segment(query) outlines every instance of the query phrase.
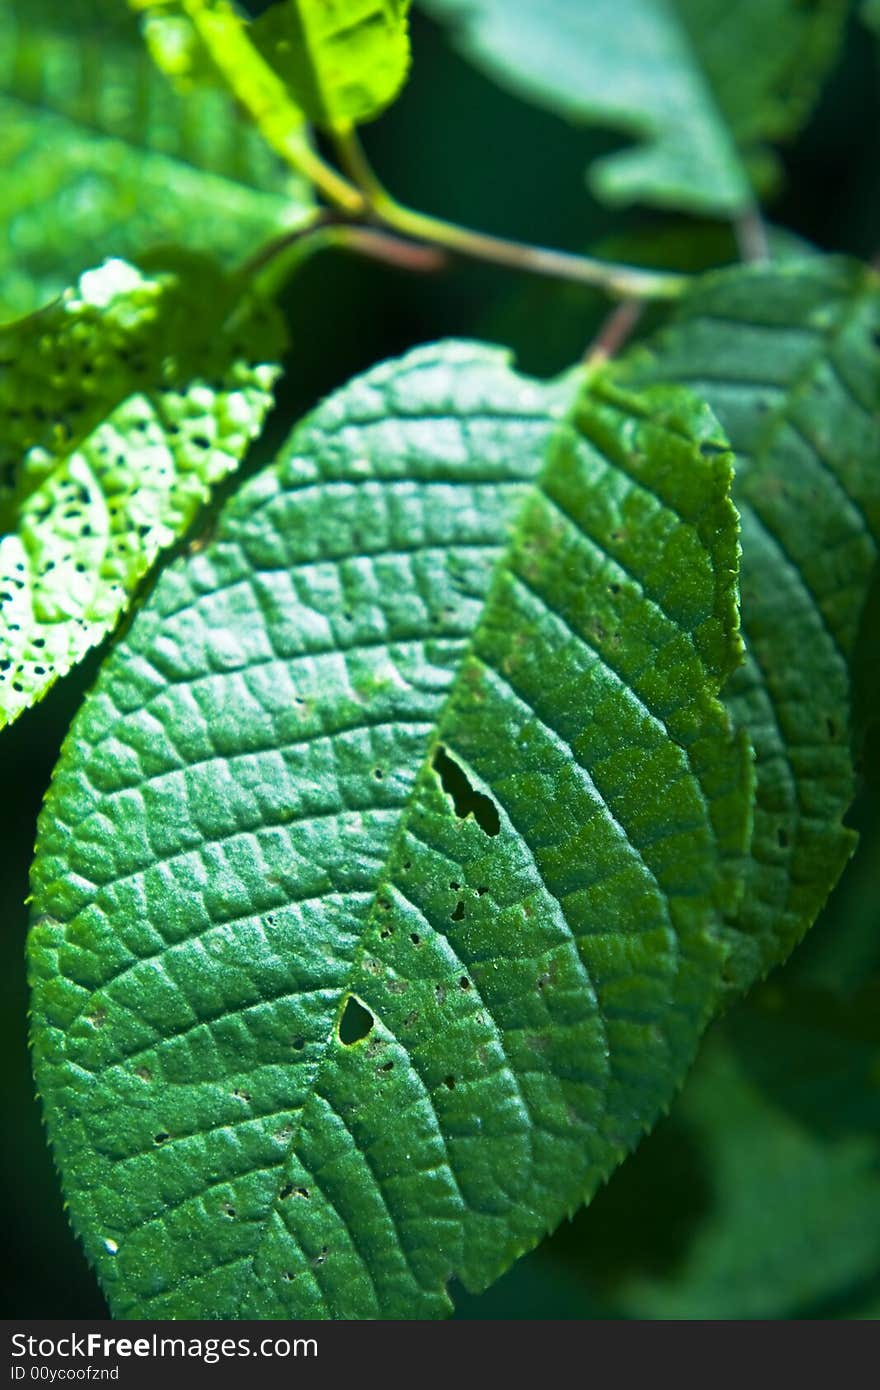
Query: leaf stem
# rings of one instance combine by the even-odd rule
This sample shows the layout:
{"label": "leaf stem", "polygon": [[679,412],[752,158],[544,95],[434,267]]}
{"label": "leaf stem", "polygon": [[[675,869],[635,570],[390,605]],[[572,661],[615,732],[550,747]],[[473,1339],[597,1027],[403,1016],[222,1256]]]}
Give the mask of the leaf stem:
{"label": "leaf stem", "polygon": [[518,242],[478,232],[407,208],[392,198],[380,184],[354,131],[336,133],[336,143],[342,165],[365,199],[369,212],[377,222],[413,240],[445,249],[459,255],[526,272],[593,286],[621,299],[669,299],[679,297],[689,281],[685,275],[651,271]]}

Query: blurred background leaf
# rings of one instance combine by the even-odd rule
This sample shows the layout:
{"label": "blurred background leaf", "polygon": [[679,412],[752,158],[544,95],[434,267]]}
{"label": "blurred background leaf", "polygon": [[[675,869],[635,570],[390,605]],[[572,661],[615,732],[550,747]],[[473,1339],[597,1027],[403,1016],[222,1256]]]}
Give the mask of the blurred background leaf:
{"label": "blurred background leaf", "polygon": [[18,317],[48,302],[87,268],[109,255],[132,259],[158,245],[173,244],[209,252],[220,261],[234,264],[270,235],[308,219],[313,203],[306,186],[281,168],[257,134],[244,123],[222,91],[196,89],[180,94],[154,67],[141,40],[134,16],[117,0],[0,0],[0,122],[3,126],[0,261],[0,319]]}
{"label": "blurred background leaf", "polygon": [[591,185],[598,195],[620,205],[636,201],[697,212],[735,214],[749,204],[752,186],[764,193],[774,183],[779,166],[769,144],[793,134],[807,115],[836,53],[848,0],[736,0],[540,0],[420,0],[427,12],[450,23],[452,40],[474,63],[508,89],[575,122],[610,127],[638,142],[601,160],[591,169]]}

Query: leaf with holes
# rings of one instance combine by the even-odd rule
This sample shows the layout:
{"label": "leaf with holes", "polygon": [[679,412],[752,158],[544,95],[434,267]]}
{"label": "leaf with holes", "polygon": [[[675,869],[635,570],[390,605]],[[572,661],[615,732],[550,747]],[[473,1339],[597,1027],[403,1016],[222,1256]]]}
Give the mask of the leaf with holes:
{"label": "leaf with holes", "polygon": [[756,825],[747,885],[737,916],[738,963],[731,965],[733,982],[745,986],[787,956],[813,921],[853,850],[856,836],[842,824],[853,795],[850,667],[859,644],[859,620],[876,573],[880,528],[880,277],[860,265],[818,258],[798,264],[732,270],[708,278],[683,301],[671,325],[660,332],[647,355],[637,350],[629,370],[631,381],[685,384],[712,405],[738,455],[735,496],[743,523],[742,622],[748,658],[731,682],[726,701],[734,719],[747,728],[757,754]]}
{"label": "leaf with holes", "polygon": [[73,1219],[117,1315],[141,1317],[421,1317],[446,1313],[450,1277],[481,1289],[595,1190],[673,1096],[720,996],[727,950],[722,919],[734,911],[750,826],[751,754],[731,729],[716,692],[740,658],[736,608],[737,520],[729,500],[730,462],[709,412],[675,389],[625,394],[605,375],[542,386],[514,374],[497,351],[455,344],[420,350],[351,384],[294,432],[280,459],[224,508],[212,546],[165,569],[75,723],[44,808],[34,869],[30,946],[36,1074]]}
{"label": "leaf with holes", "polygon": [[84,271],[109,255],[134,260],[158,246],[176,244],[198,251],[207,247],[223,264],[236,263],[273,234],[304,224],[314,213],[314,203],[304,182],[281,168],[260,137],[237,112],[226,92],[193,90],[182,95],[154,68],[137,32],[137,23],[119,0],[0,0],[0,119],[3,129],[3,208],[0,217],[0,317],[11,318],[34,311],[58,295]]}
{"label": "leaf with holes", "polygon": [[846,0],[735,0],[546,0],[420,0],[425,11],[451,24],[456,42],[473,61],[515,92],[578,123],[604,125],[632,136],[640,143],[595,162],[590,180],[599,196],[616,203],[644,202],[702,213],[736,213],[750,202],[752,182],[762,186],[776,175],[776,159],[768,143],[792,134],[807,116],[837,49],[847,10]]}
{"label": "leaf with holes", "polygon": [[187,530],[213,486],[237,467],[271,403],[283,333],[274,312],[241,299],[239,289],[205,261],[177,258],[181,271],[145,275],[118,259],[88,273],[54,305],[0,332],[0,728],[37,700],[112,628],[156,556]]}
{"label": "leaf with holes", "polygon": [[409,0],[342,0],[330,7],[318,0],[277,0],[254,25],[255,38],[286,81],[309,121],[322,128],[341,131],[375,118],[397,97],[406,79],[410,61],[408,33]]}

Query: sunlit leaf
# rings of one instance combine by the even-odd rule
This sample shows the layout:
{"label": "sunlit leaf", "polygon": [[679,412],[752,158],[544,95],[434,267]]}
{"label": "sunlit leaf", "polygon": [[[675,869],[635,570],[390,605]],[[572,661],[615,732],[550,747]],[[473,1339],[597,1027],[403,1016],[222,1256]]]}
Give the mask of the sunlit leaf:
{"label": "sunlit leaf", "polygon": [[112,628],[157,555],[185,531],[215,484],[235,469],[269,409],[283,334],[273,313],[239,299],[239,291],[207,263],[185,260],[182,273],[145,275],[117,259],[85,274],[77,287],[45,310],[0,330],[0,727],[34,702]]}

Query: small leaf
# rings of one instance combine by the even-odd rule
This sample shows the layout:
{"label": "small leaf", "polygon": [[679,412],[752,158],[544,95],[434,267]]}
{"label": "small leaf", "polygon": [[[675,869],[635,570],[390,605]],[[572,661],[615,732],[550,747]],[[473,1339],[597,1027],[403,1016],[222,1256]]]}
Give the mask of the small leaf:
{"label": "small leaf", "polygon": [[118,259],[89,272],[55,304],[0,332],[0,727],[33,703],[111,629],[158,553],[185,532],[215,484],[236,468],[271,404],[282,332],[272,312],[238,301],[235,288],[206,262],[186,261],[183,276],[163,272],[147,276]]}
{"label": "small leaf", "polygon": [[863,0],[860,12],[861,17],[865,24],[880,33],[880,0]]}
{"label": "small leaf", "polygon": [[248,127],[225,92],[195,90],[179,95],[153,66],[122,0],[0,0],[0,118],[3,128],[3,210],[0,219],[0,318],[16,318],[48,303],[89,267],[112,255],[135,261],[158,245],[181,245],[197,252],[207,248],[223,264],[236,264],[271,236],[306,222],[315,209],[306,183],[281,168],[258,134]]}
{"label": "small leaf", "polygon": [[748,659],[731,681],[726,701],[735,720],[747,729],[758,756],[755,835],[747,884],[735,925],[742,938],[730,979],[745,986],[786,957],[813,921],[855,847],[855,835],[841,823],[853,797],[850,667],[862,612],[877,565],[880,530],[880,281],[875,273],[850,263],[815,258],[799,264],[733,270],[705,278],[681,304],[673,323],[632,358],[631,380],[686,384],[714,409],[738,455],[735,496],[743,522],[742,620]]}
{"label": "small leaf", "polygon": [[716,695],[741,653],[736,626],[737,519],[729,500],[730,465],[709,412],[680,391],[621,392],[607,376],[543,386],[517,376],[489,349],[455,344],[420,350],[351,384],[294,432],[280,459],[224,508],[212,546],[167,568],[109,661],[73,729],[44,809],[34,870],[30,945],[36,1074],[73,1218],[117,1315],[165,1317],[425,1317],[447,1312],[450,1276],[481,1289],[595,1190],[674,1095],[721,993],[724,916],[734,910],[750,822],[751,764]]}
{"label": "small leaf", "polygon": [[252,27],[256,40],[285,79],[309,121],[322,128],[340,131],[375,118],[396,98],[407,77],[410,59],[407,22],[410,0],[341,0],[329,6],[321,0],[278,0]]}
{"label": "small leaf", "polygon": [[599,0],[420,0],[427,12],[452,24],[454,39],[472,60],[512,91],[579,123],[602,125],[625,133],[640,143],[596,162],[590,179],[598,195],[614,203],[644,202],[702,213],[737,213],[752,200],[750,169],[765,183],[775,164],[767,143],[791,134],[808,114],[824,76],[834,57],[847,8],[845,0],[819,0],[807,5],[792,0]]}

